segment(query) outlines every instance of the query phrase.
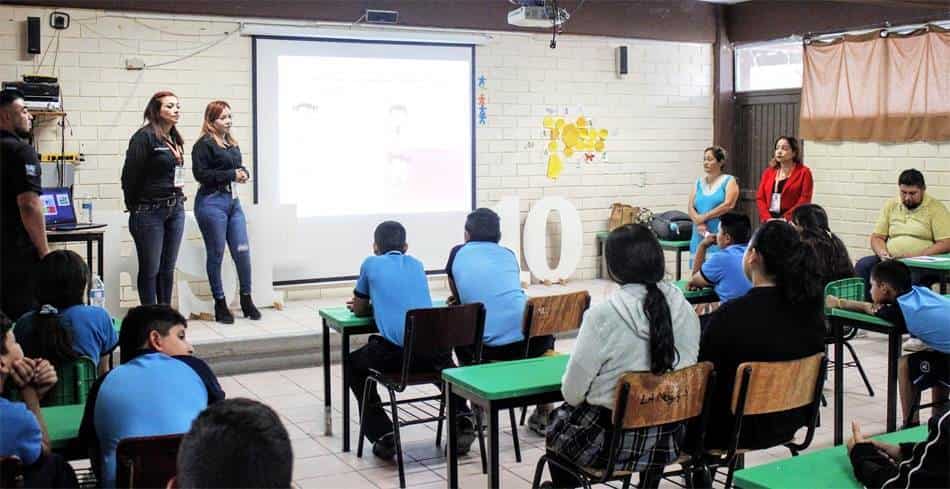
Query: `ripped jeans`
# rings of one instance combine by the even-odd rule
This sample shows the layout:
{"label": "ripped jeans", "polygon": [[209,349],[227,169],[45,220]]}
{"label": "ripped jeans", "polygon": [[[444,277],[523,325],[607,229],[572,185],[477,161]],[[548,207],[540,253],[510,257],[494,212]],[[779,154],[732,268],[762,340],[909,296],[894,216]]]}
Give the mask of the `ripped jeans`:
{"label": "ripped jeans", "polygon": [[250,250],[245,217],[239,201],[228,192],[216,191],[207,194],[199,191],[195,203],[195,215],[205,244],[207,257],[206,264],[208,279],[214,299],[225,298],[221,276],[221,269],[226,243],[229,248],[237,269],[241,294],[251,294],[251,271]]}

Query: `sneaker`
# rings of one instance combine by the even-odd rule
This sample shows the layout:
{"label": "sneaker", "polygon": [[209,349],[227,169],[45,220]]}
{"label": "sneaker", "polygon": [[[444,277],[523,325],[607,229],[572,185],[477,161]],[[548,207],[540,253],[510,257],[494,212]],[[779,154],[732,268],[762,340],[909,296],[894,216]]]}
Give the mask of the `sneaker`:
{"label": "sneaker", "polygon": [[903,342],[903,350],[912,352],[916,352],[923,351],[930,348],[918,338],[911,337]]}
{"label": "sneaker", "polygon": [[376,457],[387,460],[392,460],[395,455],[395,445],[392,431],[379,438],[373,445],[373,453]]}
{"label": "sneaker", "polygon": [[459,419],[457,430],[458,430],[456,450],[456,455],[464,455],[469,452],[476,436],[474,424],[472,420],[467,417],[464,417]]}
{"label": "sneaker", "polygon": [[546,406],[537,406],[529,417],[527,423],[530,430],[534,433],[542,437],[546,436],[546,431],[547,423],[550,411]]}

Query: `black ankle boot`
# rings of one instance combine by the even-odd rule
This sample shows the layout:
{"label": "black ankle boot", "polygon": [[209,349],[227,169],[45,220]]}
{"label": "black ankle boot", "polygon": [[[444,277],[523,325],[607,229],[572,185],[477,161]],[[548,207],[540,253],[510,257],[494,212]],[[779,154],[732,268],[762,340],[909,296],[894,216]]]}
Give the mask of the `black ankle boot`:
{"label": "black ankle boot", "polygon": [[261,314],[254,304],[252,298],[250,294],[240,294],[240,303],[241,307],[244,317],[253,320],[257,320],[261,319]]}
{"label": "black ankle boot", "polygon": [[234,318],[231,312],[228,307],[227,300],[224,298],[220,299],[214,299],[215,317],[216,321],[221,323],[228,324],[234,324]]}

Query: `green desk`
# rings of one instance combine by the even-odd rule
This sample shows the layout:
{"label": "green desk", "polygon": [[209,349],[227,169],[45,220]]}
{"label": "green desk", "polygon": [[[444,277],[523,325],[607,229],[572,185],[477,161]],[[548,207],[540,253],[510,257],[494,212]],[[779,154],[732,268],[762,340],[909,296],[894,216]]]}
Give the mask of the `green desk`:
{"label": "green desk", "polygon": [[[343,409],[342,422],[343,452],[350,452],[350,432],[349,428],[350,416],[350,377],[348,368],[350,352],[350,336],[376,333],[378,330],[372,317],[356,317],[345,305],[318,309],[318,313],[322,320],[322,353],[324,384],[325,424],[325,436],[332,436],[332,422],[331,417],[332,411],[330,373],[330,331],[332,330],[341,335],[341,345],[342,391],[341,395]],[[433,307],[445,306],[445,300],[433,300]]]}
{"label": "green desk", "polygon": [[696,290],[690,290],[688,287],[688,280],[686,279],[674,281],[674,283],[680,290],[690,304],[698,304],[719,302],[718,296],[712,287],[707,287]]}
{"label": "green desk", "polygon": [[[861,489],[862,485],[853,477],[853,470],[845,447],[837,446],[742,470],[735,472],[734,486],[745,489],[848,488]],[[874,437],[879,440],[890,443],[917,442],[924,440],[927,435],[927,426],[921,426],[905,430]]]}
{"label": "green desk", "polygon": [[342,399],[343,410],[342,421],[343,451],[347,453],[350,449],[350,431],[349,427],[350,415],[350,378],[348,369],[350,350],[350,336],[376,333],[378,330],[372,317],[357,317],[345,306],[318,309],[318,313],[322,319],[322,353],[324,384],[325,423],[325,436],[332,436],[332,420],[330,370],[330,329],[341,335],[341,363],[343,380]]}
{"label": "green desk", "polygon": [[85,404],[74,404],[70,405],[47,407],[41,409],[47,428],[52,449],[63,449],[68,447],[73,441],[78,439],[79,429],[84,411]]}
{"label": "green desk", "polygon": [[456,394],[483,408],[488,418],[488,489],[500,488],[499,449],[499,411],[503,409],[562,400],[561,383],[569,358],[568,354],[522,360],[487,364],[443,370],[448,417],[447,423],[449,432],[448,443],[448,488],[453,489],[458,488],[458,456],[453,448],[457,443],[457,407],[452,394]]}
{"label": "green desk", "polygon": [[[682,263],[681,256],[684,251],[688,251],[690,246],[690,241],[671,241],[659,240],[662,249],[676,252],[676,269],[675,280],[681,280]],[[606,239],[610,231],[597,232],[595,236],[598,244],[599,256],[601,257],[600,264],[600,269],[599,274],[601,278],[606,277],[606,266],[604,262],[605,253],[604,252],[604,246]]]}
{"label": "green desk", "polygon": [[844,418],[843,407],[844,402],[843,383],[843,343],[844,329],[846,325],[888,336],[888,359],[886,417],[886,428],[889,433],[895,431],[897,426],[897,367],[901,352],[901,342],[903,331],[892,324],[878,317],[856,312],[839,309],[832,309],[827,314],[827,318],[831,325],[835,344],[834,353],[834,445],[840,445],[843,441]]}
{"label": "green desk", "polygon": [[928,271],[939,273],[940,279],[940,294],[947,294],[947,290],[948,278],[950,278],[950,253],[937,255],[931,258],[943,259],[939,261],[931,261],[926,259],[906,258],[899,260],[906,264],[909,268]]}

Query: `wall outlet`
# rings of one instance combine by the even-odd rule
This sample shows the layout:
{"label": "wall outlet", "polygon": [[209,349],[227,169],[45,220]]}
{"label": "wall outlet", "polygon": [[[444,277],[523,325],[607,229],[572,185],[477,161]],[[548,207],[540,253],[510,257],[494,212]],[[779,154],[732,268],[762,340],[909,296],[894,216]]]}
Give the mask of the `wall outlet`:
{"label": "wall outlet", "polygon": [[145,63],[143,59],[139,58],[127,58],[125,61],[125,65],[127,70],[143,70],[145,67]]}

